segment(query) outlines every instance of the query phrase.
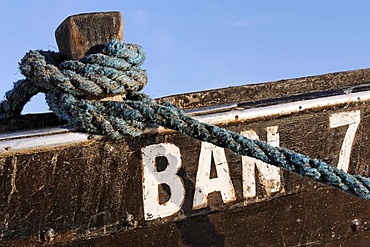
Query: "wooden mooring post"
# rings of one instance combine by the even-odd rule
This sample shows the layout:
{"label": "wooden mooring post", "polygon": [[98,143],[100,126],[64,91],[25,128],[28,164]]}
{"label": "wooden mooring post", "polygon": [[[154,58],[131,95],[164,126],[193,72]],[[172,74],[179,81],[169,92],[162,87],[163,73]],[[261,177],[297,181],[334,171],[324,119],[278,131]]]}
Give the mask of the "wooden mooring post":
{"label": "wooden mooring post", "polygon": [[[241,157],[227,150],[204,143],[170,130],[156,127],[148,128],[142,136],[134,138],[129,136],[119,141],[112,141],[103,136],[80,133],[68,128],[53,113],[25,115],[0,120],[0,246],[272,246],[367,246],[370,240],[370,202],[347,194],[248,157]],[[324,161],[351,173],[370,177],[370,86],[370,69],[364,69],[316,76],[191,93],[160,98],[160,102],[169,101],[179,106],[199,120],[221,126],[252,138],[266,141],[272,145],[285,147]],[[102,40],[93,45],[100,45]]]}

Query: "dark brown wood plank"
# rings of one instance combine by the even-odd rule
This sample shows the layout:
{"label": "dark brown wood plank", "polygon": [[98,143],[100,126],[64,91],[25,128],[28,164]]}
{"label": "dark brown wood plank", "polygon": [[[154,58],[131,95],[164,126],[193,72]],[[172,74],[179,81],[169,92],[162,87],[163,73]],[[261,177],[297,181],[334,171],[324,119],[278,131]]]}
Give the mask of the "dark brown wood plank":
{"label": "dark brown wood plank", "polygon": [[60,53],[61,53],[71,59],[78,59],[86,55],[97,50],[101,50],[101,46],[104,46],[108,42],[115,39],[123,41],[123,27],[122,14],[119,12],[100,12],[96,13],[93,13],[74,15],[67,18],[59,25],[55,32],[55,36]]}
{"label": "dark brown wood plank", "polygon": [[0,131],[1,133],[14,131],[21,130],[36,129],[46,127],[64,125],[68,123],[58,117],[53,113],[43,113],[41,114],[29,114],[21,115],[10,118],[0,118]]}
{"label": "dark brown wood plank", "polygon": [[300,78],[276,81],[272,82],[230,87],[183,94],[179,95],[165,97],[159,100],[162,102],[168,101],[182,108],[186,109],[240,102],[251,102],[252,105],[255,100],[278,98],[290,95],[298,95],[303,93],[329,91],[329,90],[352,87],[370,83],[370,69],[363,69],[361,70],[357,70],[305,77]]}
{"label": "dark brown wood plank", "polygon": [[[322,244],[326,246],[335,246],[339,243],[348,243],[357,238],[358,243],[365,242],[369,237],[369,232],[363,222],[368,222],[370,205],[342,193],[325,188],[309,192],[296,194],[281,198],[252,205],[247,209],[240,207],[205,216],[197,217],[182,221],[167,223],[159,226],[155,229],[147,228],[140,229],[135,232],[129,231],[116,234],[95,240],[85,241],[72,246],[118,246],[122,245],[129,246],[137,246],[138,242],[142,246],[316,246]],[[361,220],[361,225],[357,230],[353,228],[353,220]],[[362,232],[362,237],[357,236]],[[343,202],[338,205],[338,201]]]}
{"label": "dark brown wood plank", "polygon": [[[243,243],[266,245],[273,243],[293,245],[308,245],[320,241],[326,243],[357,234],[352,232],[351,223],[355,218],[368,223],[370,202],[358,199],[286,172],[281,172],[281,188],[272,193],[268,193],[268,187],[264,187],[259,176],[261,171],[255,170],[256,195],[248,199],[244,198],[242,158],[225,149],[225,155],[232,184],[235,190],[235,200],[224,202],[219,192],[209,193],[207,206],[199,209],[193,209],[197,175],[199,171],[200,158],[203,149],[201,142],[177,133],[170,133],[163,135],[150,134],[137,138],[127,138],[121,142],[93,141],[83,144],[8,155],[4,154],[0,160],[0,216],[2,239],[0,243],[16,246],[43,244],[46,240],[43,234],[52,228],[56,235],[51,243],[61,243],[116,246],[133,243],[144,246],[173,245],[191,246],[195,240],[200,244],[212,243],[216,246],[230,246]],[[269,117],[256,121],[248,121],[230,124],[227,128],[237,132],[252,130],[263,140],[267,140],[267,129],[272,126],[278,126],[280,145],[324,160],[333,165],[337,164],[342,143],[348,129],[346,125],[336,128],[330,128],[329,117],[342,112],[360,112],[361,118],[352,149],[349,172],[369,176],[369,162],[367,153],[370,147],[368,140],[369,132],[369,108],[364,104],[350,104],[344,106],[294,114],[295,115]],[[179,211],[156,220],[145,219],[143,195],[143,148],[159,144],[170,144],[179,148],[181,155],[181,168],[178,174],[183,181],[185,192],[184,202]],[[177,192],[168,195],[166,188],[159,188],[162,202],[167,200]],[[158,169],[165,169],[166,161],[157,160]],[[214,177],[215,165],[213,160],[209,176]]]}
{"label": "dark brown wood plank", "polygon": [[[328,188],[322,188],[314,191],[295,194],[269,201],[253,204],[246,208],[242,206],[212,214],[195,217],[180,221],[158,224],[154,227],[146,227],[120,232],[103,237],[63,244],[62,246],[156,246],[319,246],[338,246],[338,244],[351,244],[348,246],[366,246],[359,243],[367,243],[370,236],[368,226],[370,205],[362,200]],[[33,246],[43,246],[39,242],[17,241],[23,244],[36,244]],[[360,221],[359,227],[355,228],[353,222]],[[22,246],[15,243],[8,242],[9,246]]]}

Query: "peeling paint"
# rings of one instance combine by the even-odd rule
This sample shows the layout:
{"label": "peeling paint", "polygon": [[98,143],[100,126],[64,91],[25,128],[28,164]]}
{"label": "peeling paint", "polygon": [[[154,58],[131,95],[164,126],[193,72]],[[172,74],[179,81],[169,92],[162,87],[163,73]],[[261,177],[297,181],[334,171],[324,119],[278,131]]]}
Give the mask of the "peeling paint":
{"label": "peeling paint", "polygon": [[6,158],[0,158],[0,176],[3,176],[4,172],[5,162],[6,164]]}
{"label": "peeling paint", "polygon": [[10,184],[11,184],[11,190],[8,196],[8,203],[12,202],[11,201],[12,195],[17,192],[16,184],[17,168],[17,157],[12,157],[11,163],[12,169]]}
{"label": "peeling paint", "polygon": [[51,161],[52,169],[52,177],[54,177],[56,170],[58,158],[58,153],[54,153],[52,157],[50,163]]}

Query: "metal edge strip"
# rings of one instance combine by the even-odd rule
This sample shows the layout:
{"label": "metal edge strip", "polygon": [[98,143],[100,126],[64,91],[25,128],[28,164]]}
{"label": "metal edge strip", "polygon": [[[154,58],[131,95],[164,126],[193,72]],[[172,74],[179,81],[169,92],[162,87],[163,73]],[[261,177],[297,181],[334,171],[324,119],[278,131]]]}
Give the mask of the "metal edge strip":
{"label": "metal edge strip", "polygon": [[195,117],[201,122],[207,123],[215,125],[219,125],[227,123],[233,121],[244,121],[256,119],[268,116],[279,116],[290,115],[295,113],[302,112],[308,110],[316,109],[338,105],[353,103],[358,102],[365,102],[370,100],[370,91],[363,91],[365,92],[352,93],[340,95],[319,98],[308,100],[298,101],[255,108],[236,110],[234,110],[227,112],[213,114],[209,114]]}

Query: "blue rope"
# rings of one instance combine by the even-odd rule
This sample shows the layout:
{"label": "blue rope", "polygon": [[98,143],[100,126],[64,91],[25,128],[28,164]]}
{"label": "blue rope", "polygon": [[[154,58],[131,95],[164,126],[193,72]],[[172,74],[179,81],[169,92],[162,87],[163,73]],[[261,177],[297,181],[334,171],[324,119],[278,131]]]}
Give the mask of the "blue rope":
{"label": "blue rope", "polygon": [[[45,93],[47,102],[51,110],[57,115],[79,130],[91,133],[108,135],[115,140],[119,139],[126,135],[139,136],[147,125],[151,123],[175,130],[199,140],[211,143],[218,146],[229,149],[238,154],[255,158],[267,163],[307,177],[324,184],[329,185],[361,198],[370,199],[370,179],[362,176],[349,174],[322,161],[299,154],[281,147],[274,147],[262,141],[249,139],[239,134],[208,124],[200,122],[184,114],[182,110],[168,102],[161,105],[139,91],[146,85],[147,79],[146,72],[139,67],[145,61],[145,53],[139,45],[125,44],[115,40],[108,43],[104,49],[99,53],[88,55],[78,60],[66,61],[59,53],[40,51],[31,51],[25,55],[20,64],[20,69],[26,78],[15,83],[13,89],[6,93],[5,100],[0,103],[0,117],[10,117],[20,114],[24,106],[30,98],[40,92]],[[120,96],[122,100],[106,100],[106,97]]]}

